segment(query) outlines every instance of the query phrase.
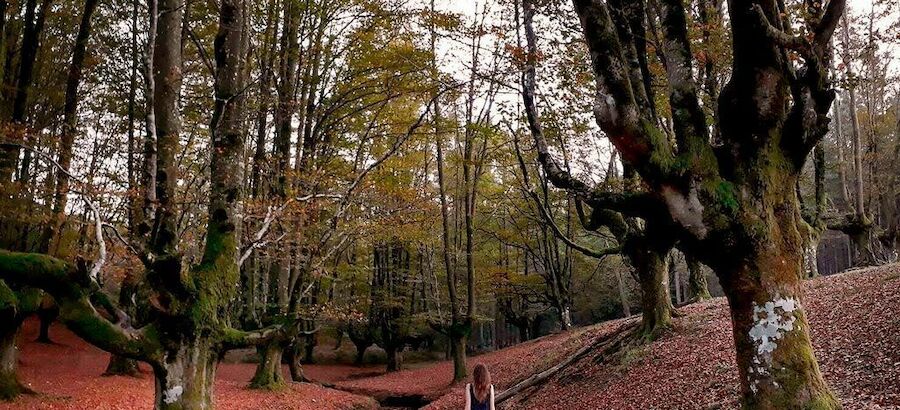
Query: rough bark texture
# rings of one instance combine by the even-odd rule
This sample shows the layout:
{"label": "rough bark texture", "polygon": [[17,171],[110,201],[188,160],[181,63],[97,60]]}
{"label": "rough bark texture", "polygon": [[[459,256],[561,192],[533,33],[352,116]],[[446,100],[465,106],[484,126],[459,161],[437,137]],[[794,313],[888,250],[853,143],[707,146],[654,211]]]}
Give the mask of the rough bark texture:
{"label": "rough bark texture", "polygon": [[0,330],[0,400],[12,400],[21,394],[30,392],[30,390],[19,381],[16,373],[18,366],[18,349],[16,344],[16,340],[20,326],[22,320],[9,317],[4,317]]}
{"label": "rough bark texture", "polygon": [[199,340],[185,341],[178,348],[167,352],[162,363],[154,367],[155,385],[155,409],[160,410],[190,410],[209,409],[213,408],[213,388],[218,355],[214,350],[203,341]]}
{"label": "rough bark texture", "polygon": [[652,340],[659,336],[661,332],[671,326],[672,312],[668,282],[669,272],[667,260],[669,252],[672,248],[671,242],[652,237],[648,235],[642,235],[629,239],[624,248],[624,251],[637,273],[641,290],[642,314],[641,333],[645,340]]}
{"label": "rough bark texture", "polygon": [[689,273],[689,288],[691,300],[696,301],[706,300],[711,298],[708,288],[708,282],[704,271],[700,261],[686,253],[685,258]]}
{"label": "rough bark texture", "polygon": [[284,379],[282,369],[282,363],[283,349],[279,343],[275,342],[258,347],[259,362],[254,375],[250,383],[250,388],[275,390],[284,387]]}

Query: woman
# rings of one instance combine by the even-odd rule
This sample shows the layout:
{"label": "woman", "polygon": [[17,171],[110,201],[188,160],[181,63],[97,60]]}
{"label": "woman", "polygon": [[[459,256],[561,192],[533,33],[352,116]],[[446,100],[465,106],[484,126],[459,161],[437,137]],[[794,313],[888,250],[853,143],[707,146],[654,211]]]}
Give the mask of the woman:
{"label": "woman", "polygon": [[494,388],[491,383],[490,374],[485,366],[479,363],[474,367],[473,374],[473,382],[466,385],[466,401],[465,410],[495,410],[494,397]]}

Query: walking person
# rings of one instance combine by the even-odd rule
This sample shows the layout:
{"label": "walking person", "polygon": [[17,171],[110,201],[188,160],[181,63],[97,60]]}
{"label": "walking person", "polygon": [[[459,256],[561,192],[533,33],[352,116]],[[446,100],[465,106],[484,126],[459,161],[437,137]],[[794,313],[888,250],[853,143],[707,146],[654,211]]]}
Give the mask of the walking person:
{"label": "walking person", "polygon": [[495,398],[494,387],[491,383],[490,373],[485,365],[479,363],[474,367],[473,374],[473,382],[466,385],[466,401],[465,410],[495,410],[494,396]]}

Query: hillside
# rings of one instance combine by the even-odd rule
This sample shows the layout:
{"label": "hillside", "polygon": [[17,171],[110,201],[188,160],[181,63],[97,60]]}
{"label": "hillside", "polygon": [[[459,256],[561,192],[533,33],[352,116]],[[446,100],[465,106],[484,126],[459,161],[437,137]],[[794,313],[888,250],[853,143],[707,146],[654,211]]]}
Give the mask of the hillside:
{"label": "hillside", "polygon": [[[728,409],[737,408],[737,371],[734,364],[730,319],[724,298],[682,307],[672,330],[650,345],[624,352],[617,360],[598,363],[589,355],[553,377],[548,383],[529,390],[503,404],[506,409]],[[804,303],[808,310],[817,358],[827,379],[848,409],[900,409],[900,322],[894,314],[900,310],[900,264],[886,267],[859,270],[808,281]],[[309,384],[294,384],[279,392],[261,392],[245,389],[253,370],[253,364],[227,363],[220,365],[215,389],[217,409],[330,409],[377,408],[370,396],[389,406],[455,410],[460,408],[462,385],[450,385],[452,363],[445,361],[399,372],[366,378],[378,369],[336,365],[314,365],[305,367],[308,376],[337,388],[331,389]],[[153,380],[149,373],[140,378],[100,377],[109,355],[85,344],[61,327],[54,327],[53,336],[60,344],[49,346],[31,342],[37,333],[33,320],[24,327],[20,377],[40,395],[24,397],[15,403],[0,403],[0,409],[147,409],[152,399]],[[469,365],[480,362],[489,365],[498,391],[552,365],[591,340],[618,331],[626,320],[617,320],[549,336],[469,359]]]}
{"label": "hillside", "polygon": [[[737,407],[738,384],[727,305],[723,297],[681,308],[684,316],[676,318],[673,330],[651,345],[624,353],[624,360],[608,363],[597,363],[589,356],[556,375],[550,382],[511,399],[504,408],[526,409],[721,409]],[[845,409],[900,409],[900,322],[895,314],[900,310],[900,265],[854,271],[808,281],[805,302],[810,320],[815,351],[826,378],[844,403]],[[572,340],[580,342],[588,335],[595,336],[614,330],[614,321],[470,359],[470,363],[483,362],[491,367],[498,390],[511,386],[535,368],[543,368],[573,349]],[[352,382],[353,386],[373,388],[379,385],[397,385],[399,380],[416,380],[411,385],[421,387],[449,374],[446,363],[434,367]],[[431,410],[460,408],[462,387],[456,385],[452,390],[426,407]]]}

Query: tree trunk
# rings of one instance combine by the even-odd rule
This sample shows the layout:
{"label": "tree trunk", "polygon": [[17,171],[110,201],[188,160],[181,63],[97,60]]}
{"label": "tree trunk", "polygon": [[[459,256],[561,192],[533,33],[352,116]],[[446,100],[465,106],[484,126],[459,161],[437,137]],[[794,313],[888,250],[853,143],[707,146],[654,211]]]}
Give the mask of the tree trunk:
{"label": "tree trunk", "polygon": [[628,293],[622,274],[619,270],[615,270],[614,274],[616,278],[617,286],[620,302],[623,312],[624,317],[630,317],[632,313],[629,302]]}
{"label": "tree trunk", "polygon": [[49,336],[49,329],[52,323],[55,321],[59,314],[59,308],[49,295],[42,295],[41,304],[38,309],[37,314],[40,323],[39,330],[39,335],[36,341],[40,343],[52,344],[53,343]]}
{"label": "tree trunk", "polygon": [[154,369],[155,381],[155,410],[204,410],[213,408],[213,391],[218,355],[203,339],[195,339],[181,344],[176,351],[168,351],[163,364]]}
{"label": "tree trunk", "polygon": [[698,259],[686,253],[685,255],[685,259],[689,272],[689,287],[692,301],[701,301],[711,298],[708,288],[708,283],[705,273]]}
{"label": "tree trunk", "polygon": [[450,344],[450,352],[454,365],[454,380],[464,380],[467,376],[466,351],[466,332],[455,332],[451,331],[449,340]]}
{"label": "tree trunk", "polygon": [[561,330],[564,331],[571,329],[573,325],[571,317],[571,308],[567,305],[566,305],[559,309],[559,313]]}
{"label": "tree trunk", "polygon": [[770,246],[774,241],[756,250],[760,255],[723,273],[723,278],[735,278],[725,286],[731,311],[734,337],[744,405],[748,409],[776,409],[781,408],[836,409],[840,406],[827,387],[821,375],[810,342],[806,317],[800,302],[801,294],[800,276],[801,256],[797,245]]}
{"label": "tree trunk", "polygon": [[295,338],[289,347],[286,356],[289,367],[290,376],[293,382],[302,382],[307,383],[312,381],[306,377],[302,369],[300,358],[300,347]]}
{"label": "tree trunk", "polygon": [[390,344],[384,348],[387,356],[387,363],[386,372],[393,372],[401,370],[402,362],[401,353],[397,347],[391,344]]}
{"label": "tree trunk", "polygon": [[84,63],[87,56],[87,44],[91,29],[91,20],[99,0],[86,0],[78,33],[75,40],[72,59],[69,68],[66,86],[64,109],[64,122],[59,146],[58,163],[61,169],[56,169],[56,187],[52,206],[53,218],[45,227],[40,245],[42,254],[48,252],[52,243],[58,240],[64,220],[69,188],[69,177],[68,173],[73,157],[73,146],[78,124],[78,89],[82,79]]}
{"label": "tree trunk", "polygon": [[[19,69],[12,111],[12,120],[17,129],[10,135],[9,131],[4,132],[5,139],[14,142],[25,139],[26,135],[24,128],[27,111],[27,105],[34,72],[34,66],[38,51],[45,18],[50,4],[50,0],[43,0],[39,12],[37,8],[37,0],[28,0],[25,5],[24,30],[20,53]],[[15,172],[20,151],[18,147],[6,147],[0,147],[0,182],[9,182]],[[26,150],[26,159],[31,153]],[[23,164],[23,169],[27,167]]]}
{"label": "tree trunk", "polygon": [[530,328],[528,323],[527,322],[523,324],[516,324],[516,327],[518,331],[519,335],[519,342],[521,343],[530,340],[529,333]]}
{"label": "tree trunk", "polygon": [[308,364],[314,363],[314,349],[317,343],[317,339],[315,333],[310,335],[306,336],[304,346],[304,356],[303,363]]}
{"label": "tree trunk", "polygon": [[3,320],[0,325],[0,400],[12,400],[21,394],[32,392],[26,387],[20,383],[17,377],[18,351],[16,344],[16,340],[20,329],[21,319],[17,317],[12,320]]}
{"label": "tree trunk", "polygon": [[354,363],[355,366],[361,366],[364,362],[365,353],[369,346],[367,345],[363,345],[357,344],[356,347],[356,353]]}
{"label": "tree trunk", "polygon": [[652,340],[659,336],[660,332],[671,325],[672,307],[668,285],[668,272],[667,255],[671,249],[671,245],[654,237],[657,235],[645,232],[641,234],[636,234],[628,240],[625,246],[625,251],[637,273],[641,290],[642,323],[641,334],[646,340]]}
{"label": "tree trunk", "polygon": [[274,390],[282,388],[285,384],[282,369],[282,360],[284,348],[277,342],[273,342],[257,348],[259,359],[255,373],[250,383],[250,388],[261,389]]}

